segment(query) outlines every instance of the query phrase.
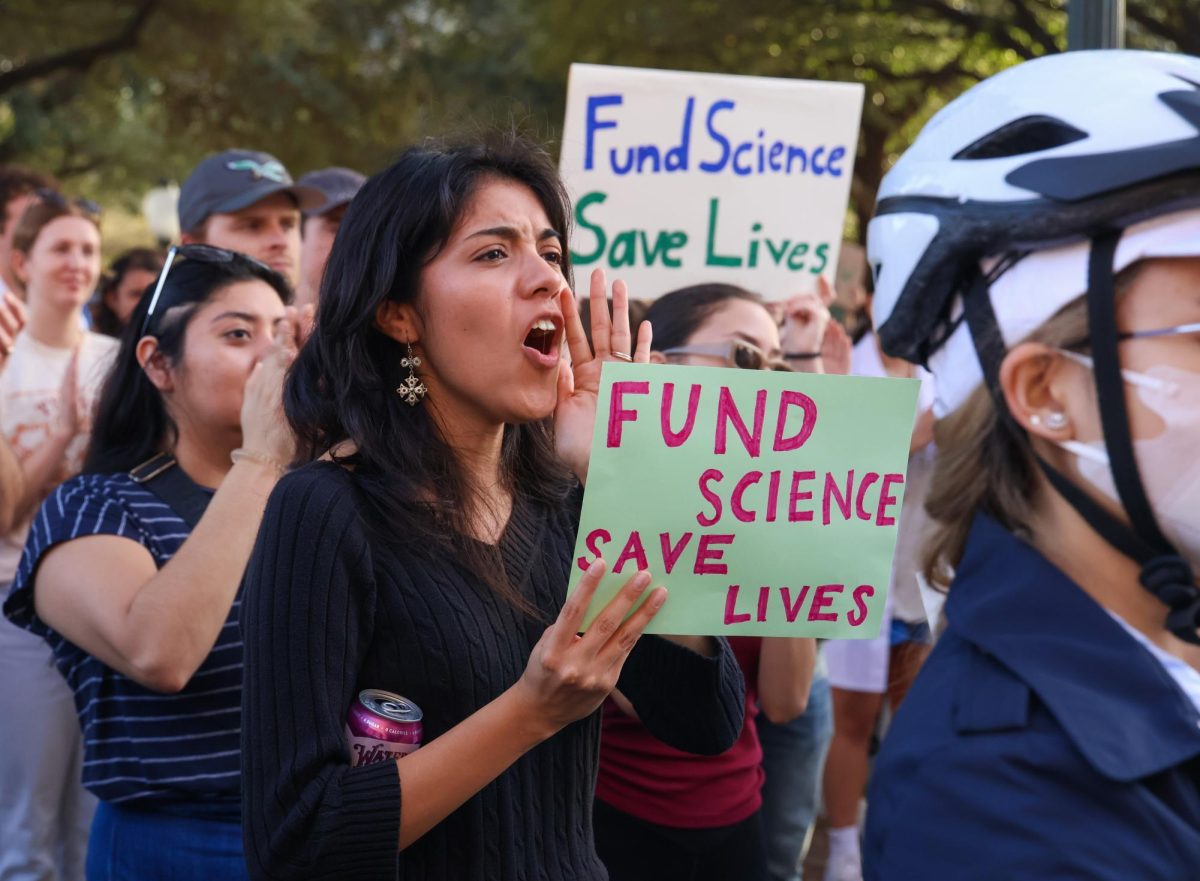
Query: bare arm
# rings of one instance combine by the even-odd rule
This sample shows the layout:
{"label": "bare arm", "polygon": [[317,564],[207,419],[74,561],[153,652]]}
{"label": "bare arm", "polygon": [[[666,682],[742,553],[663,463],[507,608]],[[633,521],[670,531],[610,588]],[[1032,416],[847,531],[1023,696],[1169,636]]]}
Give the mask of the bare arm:
{"label": "bare arm", "polygon": [[34,601],[37,614],[50,627],[109,666],[152,690],[172,693],[183,688],[212,649],[227,618],[251,552],[267,498],[278,477],[274,468],[244,459],[232,468],[189,539],[160,571],[147,550],[135,541],[112,535],[85,536],[58,545],[45,555],[35,577]]}
{"label": "bare arm", "polygon": [[17,524],[26,521],[56,485],[71,476],[66,469],[66,453],[68,447],[80,431],[78,385],[78,372],[81,347],[77,346],[62,379],[58,396],[58,408],[51,422],[47,438],[22,462],[23,484],[15,513]]}
{"label": "bare arm", "polygon": [[816,639],[793,637],[763,637],[758,678],[758,697],[762,713],[774,724],[784,724],[801,715],[806,708],[817,657]]}
{"label": "bare arm", "polygon": [[[21,466],[7,439],[0,437],[0,533],[8,534],[20,520],[17,516],[20,506],[20,501],[25,491],[24,476]],[[6,292],[0,299],[0,373],[6,367],[16,339],[26,322],[26,313],[24,305],[12,292]]]}
{"label": "bare arm", "polygon": [[[51,549],[43,558],[34,580],[35,611],[49,626],[98,659],[150,689],[169,693],[182,689],[210,653],[229,614],[257,536],[268,497],[280,475],[274,465],[246,457],[230,468],[200,521],[174,557],[159,571],[149,552],[136,541],[108,534],[77,538]],[[277,330],[277,345],[256,365],[245,385],[241,416],[244,443],[250,449],[275,462],[288,462],[294,453],[295,440],[281,413],[282,380],[295,354],[290,326]]]}
{"label": "bare arm", "polygon": [[13,485],[17,488],[13,501],[13,524],[22,523],[31,517],[37,508],[58,483],[70,476],[65,469],[66,451],[75,434],[67,435],[52,431],[45,441],[41,444],[19,465],[20,475]]}
{"label": "bare arm", "polygon": [[6,440],[0,437],[0,533],[6,534],[11,531],[18,521],[16,517],[19,499],[24,490],[24,476],[19,462]]}

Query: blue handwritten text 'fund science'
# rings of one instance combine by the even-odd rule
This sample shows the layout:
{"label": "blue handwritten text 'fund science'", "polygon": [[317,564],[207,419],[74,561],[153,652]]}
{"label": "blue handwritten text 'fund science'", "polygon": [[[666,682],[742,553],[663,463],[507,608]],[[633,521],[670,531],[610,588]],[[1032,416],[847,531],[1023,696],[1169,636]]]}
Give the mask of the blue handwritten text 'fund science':
{"label": "blue handwritten text 'fund science'", "polygon": [[738,141],[721,130],[736,115],[736,101],[720,98],[701,108],[704,122],[696,155],[701,160],[692,166],[693,121],[696,116],[697,100],[689,96],[684,106],[678,142],[669,145],[639,144],[604,148],[605,131],[619,128],[617,108],[625,102],[622,94],[589,95],[586,108],[584,171],[596,170],[597,152],[615,175],[688,172],[694,170],[709,174],[729,172],[739,176],[764,175],[802,175],[841,177],[846,170],[847,148],[841,145],[800,145],[769,138],[763,128],[750,140]]}

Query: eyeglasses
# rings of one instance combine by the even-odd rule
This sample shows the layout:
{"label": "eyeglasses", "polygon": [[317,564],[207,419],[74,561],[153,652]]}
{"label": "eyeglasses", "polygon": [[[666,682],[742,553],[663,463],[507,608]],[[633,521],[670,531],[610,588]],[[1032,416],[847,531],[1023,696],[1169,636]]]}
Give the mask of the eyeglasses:
{"label": "eyeglasses", "polygon": [[63,207],[74,207],[94,218],[100,217],[102,210],[98,203],[84,198],[77,198],[69,199],[54,189],[42,187],[36,190],[34,195],[41,201],[53,205]]}
{"label": "eyeglasses", "polygon": [[1118,340],[1122,341],[1136,339],[1153,338],[1200,333],[1200,322],[1165,328],[1140,331],[1125,332],[1118,334]]}
{"label": "eyeglasses", "polygon": [[730,366],[752,370],[769,370],[791,372],[793,368],[780,358],[772,358],[756,346],[740,339],[722,343],[698,344],[667,349],[662,352],[663,355],[702,355],[721,358]]}
{"label": "eyeglasses", "polygon": [[139,336],[146,336],[151,320],[156,310],[167,278],[177,256],[206,263],[227,263],[237,259],[242,259],[250,263],[268,267],[251,258],[234,251],[203,244],[188,244],[171,247],[167,253],[163,267],[158,278],[146,313],[144,317]]}

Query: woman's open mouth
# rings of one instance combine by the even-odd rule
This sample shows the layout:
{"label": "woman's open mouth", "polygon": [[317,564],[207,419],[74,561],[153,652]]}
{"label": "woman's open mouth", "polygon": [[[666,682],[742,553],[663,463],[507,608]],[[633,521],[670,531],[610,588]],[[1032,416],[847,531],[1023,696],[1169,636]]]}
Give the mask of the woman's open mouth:
{"label": "woman's open mouth", "polygon": [[557,329],[552,321],[545,319],[539,319],[534,325],[525,338],[524,345],[537,350],[544,355],[550,355],[557,339]]}
{"label": "woman's open mouth", "polygon": [[526,353],[538,364],[542,366],[551,366],[557,363],[559,355],[560,339],[560,330],[556,322],[549,318],[542,318],[535,322],[527,333],[523,343]]}

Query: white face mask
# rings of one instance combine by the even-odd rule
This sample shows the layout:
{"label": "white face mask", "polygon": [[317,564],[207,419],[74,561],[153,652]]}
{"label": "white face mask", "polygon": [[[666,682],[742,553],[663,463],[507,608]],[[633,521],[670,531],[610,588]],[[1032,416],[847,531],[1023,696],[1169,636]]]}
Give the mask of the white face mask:
{"label": "white face mask", "polygon": [[[1200,571],[1200,374],[1167,365],[1158,365],[1144,372],[1122,371],[1123,379],[1135,387],[1141,402],[1163,420],[1166,428],[1156,437],[1133,441],[1134,452],[1145,492],[1163,533],[1196,571]],[[1059,445],[1076,455],[1081,475],[1102,492],[1120,504],[1104,443],[1101,439],[1094,442],[1064,441]],[[1063,353],[1091,368],[1091,359],[1076,353]]]}

